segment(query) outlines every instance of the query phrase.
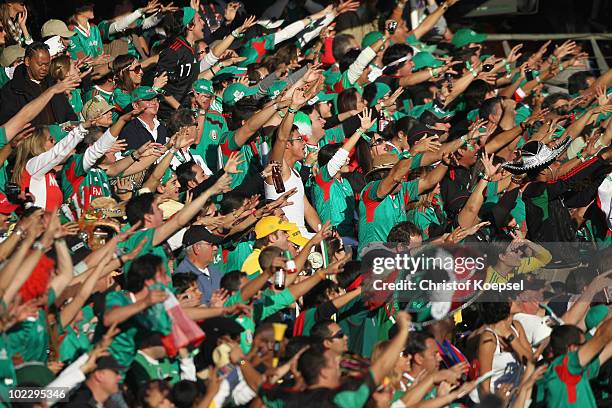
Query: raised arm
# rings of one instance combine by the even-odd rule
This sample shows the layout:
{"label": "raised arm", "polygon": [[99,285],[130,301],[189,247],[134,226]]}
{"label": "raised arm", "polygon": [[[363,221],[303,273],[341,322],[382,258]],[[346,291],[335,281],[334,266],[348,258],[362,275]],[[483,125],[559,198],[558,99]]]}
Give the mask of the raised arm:
{"label": "raised arm", "polygon": [[229,187],[231,180],[230,175],[224,173],[214,185],[181,209],[178,213],[156,229],[153,240],[153,245],[158,246],[177,231],[182,228],[193,219],[204,206],[204,205],[209,198],[214,195],[229,191]]}
{"label": "raised arm", "polygon": [[397,362],[397,358],[406,346],[406,342],[408,338],[409,332],[410,316],[406,311],[402,311],[397,314],[396,319],[398,331],[391,341],[390,345],[385,353],[371,365],[371,370],[375,384],[381,384],[384,378],[392,369]]}
{"label": "raised arm", "polygon": [[484,167],[484,175],[478,182],[464,206],[458,215],[458,220],[459,226],[466,229],[471,227],[481,221],[478,215],[484,202],[484,193],[491,179],[497,172],[502,164],[493,165],[493,155],[488,156],[485,152],[481,159]]}
{"label": "raised arm", "polygon": [[431,30],[442,17],[448,8],[457,2],[459,0],[446,0],[442,5],[437,8],[434,12],[427,16],[423,22],[416,27],[412,32],[415,36],[417,40],[421,38]]}
{"label": "raised arm", "polygon": [[55,241],[55,249],[57,257],[57,273],[50,282],[49,285],[54,291],[57,297],[60,297],[65,288],[68,286],[73,277],[73,264],[67,244],[62,238]]}
{"label": "raised arm", "polygon": [[441,161],[437,167],[432,171],[427,174],[424,178],[419,180],[418,185],[418,189],[419,195],[426,191],[428,191],[435,187],[442,179],[446,173],[448,169],[448,163]]}
{"label": "raised arm", "polygon": [[53,96],[73,90],[77,88],[81,81],[79,74],[74,74],[67,77],[46,90],[39,96],[27,104],[14,116],[1,127],[5,128],[7,140],[9,141],[14,137],[22,130],[24,126],[38,116],[43,109],[49,104]]}

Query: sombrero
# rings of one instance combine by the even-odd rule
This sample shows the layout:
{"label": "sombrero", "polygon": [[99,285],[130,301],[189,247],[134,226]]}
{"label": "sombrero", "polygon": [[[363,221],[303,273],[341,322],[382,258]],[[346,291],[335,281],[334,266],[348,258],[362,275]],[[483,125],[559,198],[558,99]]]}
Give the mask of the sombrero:
{"label": "sombrero", "polygon": [[398,155],[391,153],[382,153],[384,154],[374,155],[372,161],[373,161],[372,168],[366,175],[366,179],[373,174],[379,171],[391,169],[399,160]]}
{"label": "sombrero", "polygon": [[559,155],[568,147],[571,141],[569,136],[554,147],[550,147],[539,141],[532,141],[528,142],[519,150],[520,158],[516,160],[502,164],[503,168],[514,174],[521,174],[545,168],[554,162]]}

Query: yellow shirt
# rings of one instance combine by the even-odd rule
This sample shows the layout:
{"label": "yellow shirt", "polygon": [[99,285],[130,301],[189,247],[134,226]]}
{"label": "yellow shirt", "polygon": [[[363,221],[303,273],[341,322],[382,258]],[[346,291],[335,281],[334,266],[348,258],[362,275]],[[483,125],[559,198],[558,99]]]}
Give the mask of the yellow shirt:
{"label": "yellow shirt", "polygon": [[502,275],[491,266],[487,270],[486,283],[506,283],[517,274],[529,273],[546,265],[552,260],[552,256],[550,252],[544,249],[532,257],[522,258],[520,265],[506,275]]}

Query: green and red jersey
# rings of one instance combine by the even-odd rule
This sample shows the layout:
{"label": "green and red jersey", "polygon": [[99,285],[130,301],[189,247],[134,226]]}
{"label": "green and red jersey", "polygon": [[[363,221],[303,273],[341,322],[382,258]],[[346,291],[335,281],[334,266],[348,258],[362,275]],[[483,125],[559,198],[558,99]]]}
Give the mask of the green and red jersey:
{"label": "green and red jersey", "polygon": [[596,408],[597,404],[592,390],[589,381],[597,377],[599,372],[600,366],[599,358],[597,357],[583,367],[580,363],[577,350],[556,358],[549,366],[544,377],[538,384],[542,385],[544,389],[546,405],[551,408]]}
{"label": "green and red jersey", "polygon": [[344,178],[339,178],[331,177],[328,170],[328,165],[321,168],[319,173],[315,177],[315,182],[313,190],[315,208],[322,222],[330,221],[332,226],[337,228],[341,236],[346,237],[355,237],[354,224],[355,202],[354,192],[348,180]]}

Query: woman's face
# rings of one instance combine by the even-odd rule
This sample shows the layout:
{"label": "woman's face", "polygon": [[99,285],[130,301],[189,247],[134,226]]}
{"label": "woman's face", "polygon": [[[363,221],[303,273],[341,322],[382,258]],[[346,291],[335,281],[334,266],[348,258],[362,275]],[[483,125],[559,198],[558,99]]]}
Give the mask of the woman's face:
{"label": "woman's face", "polygon": [[97,125],[101,126],[102,127],[107,128],[111,126],[113,122],[112,115],[112,109],[104,114],[96,121]]}
{"label": "woman's face", "polygon": [[360,93],[356,92],[355,94],[356,98],[356,110],[361,112],[366,106],[362,96]]}
{"label": "woman's face", "polygon": [[129,70],[129,75],[130,79],[135,86],[140,86],[142,79],[143,73],[141,65],[135,60],[132,64],[128,70]]}
{"label": "woman's face", "polygon": [[6,34],[4,26],[1,23],[0,26],[0,46],[3,46],[5,43]]}
{"label": "woman's face", "polygon": [[44,132],[43,134],[45,138],[45,150],[47,151],[52,149],[55,145],[55,139],[53,138],[47,128]]}
{"label": "woman's face", "polygon": [[23,2],[16,2],[12,3],[9,3],[9,7],[10,7],[12,12],[16,14],[25,12],[26,8],[26,7]]}
{"label": "woman's face", "polygon": [[90,8],[83,10],[79,13],[82,15],[88,20],[93,20],[95,17],[94,11],[94,7],[90,7]]}

